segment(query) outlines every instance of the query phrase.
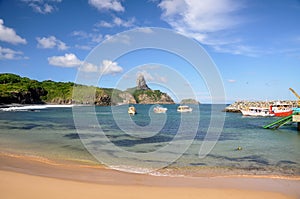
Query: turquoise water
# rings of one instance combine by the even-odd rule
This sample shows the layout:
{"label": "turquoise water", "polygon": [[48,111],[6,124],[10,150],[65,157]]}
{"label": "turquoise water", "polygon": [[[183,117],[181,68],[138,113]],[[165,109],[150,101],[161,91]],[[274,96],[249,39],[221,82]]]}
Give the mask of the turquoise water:
{"label": "turquoise water", "polygon": [[[200,105],[198,111],[195,105],[193,113],[178,113],[176,109],[178,105],[163,105],[168,109],[167,114],[153,114],[153,105],[135,105],[138,113],[130,118],[127,113],[128,106],[106,107],[82,107],[70,108],[62,108],[52,107],[48,108],[17,111],[0,111],[0,147],[2,152],[16,153],[59,160],[71,160],[93,164],[104,164],[110,167],[135,172],[144,172],[148,170],[157,175],[208,175],[247,174],[300,176],[300,134],[296,130],[295,124],[285,126],[278,130],[266,130],[261,127],[275,120],[277,118],[264,118],[244,117],[238,113],[223,113],[224,105],[217,105],[218,111],[211,113],[211,105]],[[220,136],[215,146],[204,158],[199,156],[199,150],[207,133],[211,119],[211,114],[213,119],[225,116],[225,123]],[[76,111],[76,116],[81,122],[74,124],[73,111]],[[180,128],[182,123],[185,123],[184,128]],[[195,124],[197,128],[193,136]],[[240,146],[243,150],[235,150]],[[176,147],[168,148],[172,144]],[[195,120],[200,114],[200,119]],[[191,140],[192,144],[186,144]],[[184,145],[188,146],[185,151]],[[95,118],[97,123],[93,122]]]}

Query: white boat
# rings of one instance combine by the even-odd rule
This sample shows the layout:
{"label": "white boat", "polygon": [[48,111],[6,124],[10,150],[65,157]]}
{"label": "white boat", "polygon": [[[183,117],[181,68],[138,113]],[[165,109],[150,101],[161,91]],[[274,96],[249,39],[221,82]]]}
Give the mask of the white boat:
{"label": "white boat", "polygon": [[293,113],[292,106],[286,103],[277,102],[275,103],[274,104],[270,106],[270,111],[271,109],[273,113],[274,113],[276,117],[285,117],[291,115]]}
{"label": "white boat", "polygon": [[167,110],[168,109],[161,106],[157,106],[155,107],[154,107],[153,111],[156,113],[166,113]]}
{"label": "white boat", "polygon": [[179,107],[178,105],[177,111],[180,112],[192,112],[192,108],[186,105],[180,105]]}
{"label": "white boat", "polygon": [[135,115],[136,114],[136,110],[134,106],[130,106],[128,109],[128,114],[133,115]]}
{"label": "white boat", "polygon": [[254,116],[271,117],[276,115],[272,112],[272,110],[271,112],[269,108],[255,107],[248,107],[250,108],[242,109],[241,111],[244,116]]}

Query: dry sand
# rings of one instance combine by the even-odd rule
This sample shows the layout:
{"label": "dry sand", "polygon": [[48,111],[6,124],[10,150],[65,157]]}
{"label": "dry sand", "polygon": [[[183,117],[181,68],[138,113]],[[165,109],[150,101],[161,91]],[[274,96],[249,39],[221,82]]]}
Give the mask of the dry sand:
{"label": "dry sand", "polygon": [[33,199],[37,198],[50,199],[57,199],[55,198],[67,199],[88,198],[86,199],[101,198],[109,199],[120,198],[128,198],[132,199],[137,198],[170,198],[174,199],[193,198],[217,199],[228,198],[232,199],[237,198],[249,199],[262,198],[282,199],[285,198],[300,198],[300,181],[296,179],[255,178],[233,177],[213,177],[193,178],[171,177],[158,177],[146,175],[132,174],[124,173],[101,168],[85,167],[80,167],[72,165],[51,164],[44,161],[35,161],[31,159],[22,158],[15,156],[6,156],[0,155],[0,198],[3,199]]}

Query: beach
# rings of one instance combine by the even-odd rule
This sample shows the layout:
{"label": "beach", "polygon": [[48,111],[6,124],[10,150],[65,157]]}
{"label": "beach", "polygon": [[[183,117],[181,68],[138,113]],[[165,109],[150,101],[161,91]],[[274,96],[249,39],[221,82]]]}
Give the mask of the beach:
{"label": "beach", "polygon": [[[155,159],[145,156],[171,143],[180,122],[180,114],[175,110],[176,105],[169,105],[166,124],[161,132],[150,138],[135,138],[123,133],[114,122],[111,111],[109,107],[96,107],[96,113],[106,135],[114,145],[141,157],[138,162],[135,156],[125,157],[122,152],[105,147],[105,139],[100,137],[97,141],[92,139],[100,132],[87,122],[83,127],[88,134],[81,134],[76,130],[72,116],[72,110],[67,107],[59,108],[53,107],[41,109],[34,111],[5,111],[1,112],[0,153],[0,184],[1,198],[7,199],[32,198],[118,198],[254,198],[300,198],[300,188],[299,136],[294,130],[294,126],[288,126],[279,131],[270,131],[260,128],[265,123],[270,122],[273,118],[244,118],[239,114],[227,113],[226,120],[223,131],[213,150],[204,158],[198,157],[199,147],[204,143],[204,136],[209,124],[210,105],[200,105],[202,117],[193,144],[183,153],[169,150],[159,154]],[[147,116],[150,105],[136,105],[139,111],[138,117],[131,118],[141,125],[150,120]],[[98,153],[92,154],[88,150],[88,146],[96,147]],[[185,143],[187,131],[176,142]],[[82,111],[82,115],[90,121],[90,112]],[[180,157],[172,162],[166,160],[173,155]],[[215,116],[223,116],[222,106]],[[167,164],[154,171],[152,166]],[[198,112],[194,111],[186,116],[192,117]],[[242,150],[235,150],[237,146],[242,146]],[[104,164],[110,162],[115,164]]]}
{"label": "beach", "polygon": [[149,198],[206,198],[210,199],[219,198],[272,198],[276,199],[291,198],[300,198],[300,193],[299,189],[300,181],[296,178],[282,178],[274,176],[263,177],[247,176],[199,177],[192,178],[182,177],[158,176],[152,176],[144,174],[134,174],[121,172],[97,166],[79,165],[67,163],[56,163],[42,159],[1,153],[0,158],[0,184],[1,198],[9,199],[28,198],[44,198],[48,199],[61,198]]}

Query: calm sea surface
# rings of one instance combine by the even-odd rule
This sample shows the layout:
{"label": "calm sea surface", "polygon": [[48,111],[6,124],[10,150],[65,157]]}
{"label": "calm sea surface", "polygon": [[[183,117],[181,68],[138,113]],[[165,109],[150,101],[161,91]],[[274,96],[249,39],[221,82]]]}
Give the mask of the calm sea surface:
{"label": "calm sea surface", "polygon": [[[211,113],[211,105],[200,105],[198,110],[194,107],[193,113],[178,113],[176,109],[178,105],[164,105],[168,110],[166,114],[153,114],[153,105],[135,105],[138,113],[130,118],[127,113],[128,106],[104,107],[94,107],[60,108],[54,107],[30,110],[8,111],[0,111],[0,147],[2,152],[15,153],[58,160],[70,160],[90,164],[104,164],[112,168],[136,172],[144,172],[148,169],[154,175],[183,175],[192,176],[215,175],[228,175],[235,174],[300,176],[300,134],[296,130],[296,124],[282,127],[278,130],[266,130],[261,127],[277,119],[275,118],[264,118],[244,117],[238,113],[223,113],[224,105],[218,105],[218,111]],[[211,141],[218,138],[216,145],[205,157],[199,157],[199,152],[204,140],[211,121],[211,114],[215,118],[225,117],[225,124],[219,137],[215,137]],[[73,114],[74,109],[76,113],[76,119],[84,122],[74,123]],[[157,167],[161,169],[157,171],[152,170]],[[243,150],[235,150],[240,146]],[[176,147],[168,148],[171,144]],[[199,120],[194,118],[201,116]],[[186,124],[182,127],[182,122]]]}

